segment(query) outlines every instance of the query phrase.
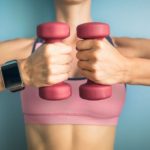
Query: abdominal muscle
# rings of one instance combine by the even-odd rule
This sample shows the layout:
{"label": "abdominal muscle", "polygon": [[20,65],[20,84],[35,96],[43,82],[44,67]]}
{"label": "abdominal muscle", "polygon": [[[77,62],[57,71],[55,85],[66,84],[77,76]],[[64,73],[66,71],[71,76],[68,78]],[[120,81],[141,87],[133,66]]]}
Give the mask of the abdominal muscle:
{"label": "abdominal muscle", "polygon": [[26,124],[26,131],[28,147],[28,150],[113,150],[114,141],[115,135],[115,127],[113,126],[109,126],[89,125],[38,125]]}

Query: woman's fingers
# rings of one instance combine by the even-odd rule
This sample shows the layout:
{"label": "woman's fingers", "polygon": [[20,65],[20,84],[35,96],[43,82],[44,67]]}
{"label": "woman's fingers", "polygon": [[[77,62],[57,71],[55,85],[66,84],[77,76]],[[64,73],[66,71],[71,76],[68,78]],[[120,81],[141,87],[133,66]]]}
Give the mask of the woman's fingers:
{"label": "woman's fingers", "polygon": [[100,49],[95,49],[93,50],[92,48],[91,50],[83,51],[81,51],[77,52],[76,56],[79,60],[84,61],[89,60],[94,61],[99,59],[100,51]]}
{"label": "woman's fingers", "polygon": [[93,39],[88,39],[86,40],[81,40],[77,41],[77,47],[76,45],[77,50],[81,51],[84,50],[89,50],[95,48],[99,48],[101,43],[100,42],[100,41],[96,39],[92,40]]}
{"label": "woman's fingers", "polygon": [[57,75],[62,74],[69,73],[71,69],[71,65],[51,65],[50,67],[49,65],[48,71],[46,68],[45,72],[46,71],[48,76],[53,75]]}
{"label": "woman's fingers", "polygon": [[51,44],[44,44],[43,47],[43,51],[44,49],[43,53],[47,56],[51,56],[64,54],[68,54],[72,51],[72,47],[69,46],[62,43],[55,43]]}
{"label": "woman's fingers", "polygon": [[76,57],[80,60],[85,61],[91,59],[91,55],[90,50],[88,51],[81,51],[76,53]]}
{"label": "woman's fingers", "polygon": [[69,73],[71,69],[70,65],[73,59],[71,55],[72,47],[62,43],[52,43],[50,44],[45,44],[41,46],[29,57],[25,60],[25,64],[23,68],[23,75],[22,75],[24,80],[27,85],[30,85],[35,87],[39,87],[44,86],[48,84],[51,85],[62,81],[67,79],[69,77]]}
{"label": "woman's fingers", "polygon": [[86,70],[91,72],[95,71],[98,67],[98,66],[95,62],[91,61],[78,61],[78,65],[81,69]]}
{"label": "woman's fingers", "polygon": [[51,57],[49,61],[50,61],[50,63],[54,64],[63,65],[71,63],[73,61],[73,57],[72,59],[71,55],[66,55],[68,54],[65,55],[64,53],[63,55],[55,56],[56,57]]}
{"label": "woman's fingers", "polygon": [[64,81],[68,79],[68,73],[63,73],[65,74],[54,75],[48,76],[46,80],[47,81],[43,81],[45,82],[44,87],[45,85],[48,86],[51,84],[53,84],[51,85],[56,84]]}
{"label": "woman's fingers", "polygon": [[[109,84],[123,83],[126,77],[125,76],[127,68],[127,63],[128,59],[120,54],[108,41],[104,39],[105,40],[93,40],[93,43],[91,40],[89,41],[80,41],[77,46],[78,50],[79,49],[77,53],[77,58],[79,59],[78,64],[78,65],[81,70],[81,74],[89,79],[94,81],[98,83]],[[92,45],[93,44],[93,47],[91,47]]]}

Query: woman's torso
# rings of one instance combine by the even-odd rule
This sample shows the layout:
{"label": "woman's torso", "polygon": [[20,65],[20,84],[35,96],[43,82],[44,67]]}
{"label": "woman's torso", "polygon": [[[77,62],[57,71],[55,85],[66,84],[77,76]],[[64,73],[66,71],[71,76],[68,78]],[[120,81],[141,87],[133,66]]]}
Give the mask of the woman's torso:
{"label": "woman's torso", "polygon": [[[93,120],[87,118],[88,122],[92,121],[90,126],[90,124],[85,125],[86,123],[85,121],[82,125],[68,124],[53,124],[49,125],[44,123],[43,125],[39,124],[26,123],[26,128],[28,140],[29,145],[34,149],[39,150],[42,150],[42,146],[44,145],[43,150],[59,150],[59,149],[64,150],[82,150],[80,149],[92,150],[90,149],[97,150],[101,149],[108,150],[112,150],[113,146],[115,129],[115,125],[105,125],[105,123],[100,125],[100,122],[97,122],[97,125],[92,124]],[[113,86],[113,98],[102,101],[96,101],[92,102],[81,99],[78,96],[78,89],[79,85],[85,83],[85,80],[77,81],[69,81],[69,80],[65,82],[69,82],[72,86],[73,92],[73,99],[71,99],[59,102],[47,102],[43,103],[41,99],[39,98],[38,93],[38,89],[30,87],[26,87],[26,89],[22,92],[22,96],[23,112],[35,115],[39,114],[39,108],[43,108],[42,113],[45,114],[74,114],[78,115],[83,114],[88,116],[92,115],[92,117],[108,118],[110,121],[112,117],[116,118],[116,123],[118,119],[118,114],[120,114],[122,107],[124,103],[125,95],[125,86],[118,84]],[[77,60],[75,57],[75,53],[76,52],[72,53],[75,59],[73,63],[74,69],[71,74],[70,77],[74,76],[79,77],[81,73],[77,72],[78,68],[76,64]],[[30,108],[31,104],[36,106]],[[82,117],[78,122],[82,121]],[[74,44],[72,48],[75,48]],[[27,105],[29,107],[23,107]],[[97,119],[94,120],[97,121]],[[41,149],[40,148],[41,145]]]}

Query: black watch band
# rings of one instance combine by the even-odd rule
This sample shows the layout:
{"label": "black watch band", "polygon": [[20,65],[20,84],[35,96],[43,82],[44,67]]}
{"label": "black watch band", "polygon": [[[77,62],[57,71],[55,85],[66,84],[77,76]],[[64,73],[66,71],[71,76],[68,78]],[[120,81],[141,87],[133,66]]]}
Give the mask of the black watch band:
{"label": "black watch band", "polygon": [[24,83],[22,82],[21,75],[19,70],[19,66],[18,65],[17,60],[13,60],[9,61],[2,65],[1,68],[2,77],[4,84],[5,88],[11,91],[12,92],[16,92],[24,89]]}

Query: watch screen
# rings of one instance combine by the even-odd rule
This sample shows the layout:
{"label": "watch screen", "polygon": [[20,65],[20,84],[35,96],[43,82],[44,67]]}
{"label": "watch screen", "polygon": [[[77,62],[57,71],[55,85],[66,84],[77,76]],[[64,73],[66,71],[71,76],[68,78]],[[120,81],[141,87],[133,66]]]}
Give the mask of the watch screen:
{"label": "watch screen", "polygon": [[19,86],[22,82],[21,80],[19,71],[17,62],[15,61],[11,62],[10,62],[4,65],[4,67],[3,65],[1,69],[2,71],[3,78],[5,85],[6,88],[10,88],[14,86],[17,86],[19,83]]}

